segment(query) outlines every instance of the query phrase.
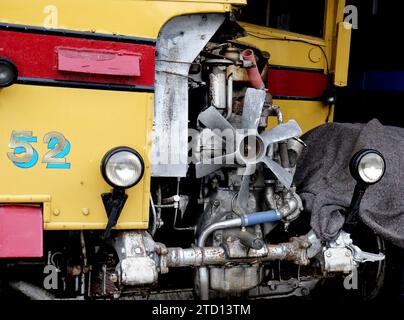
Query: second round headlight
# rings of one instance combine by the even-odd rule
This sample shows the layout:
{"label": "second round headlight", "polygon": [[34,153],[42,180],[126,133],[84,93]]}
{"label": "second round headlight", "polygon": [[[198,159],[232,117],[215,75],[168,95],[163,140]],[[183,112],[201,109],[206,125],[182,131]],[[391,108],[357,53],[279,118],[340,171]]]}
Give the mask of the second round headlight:
{"label": "second round headlight", "polygon": [[386,163],[384,158],[382,154],[376,150],[368,149],[363,149],[355,154],[351,160],[350,167],[350,171],[352,175],[357,181],[366,185],[372,185],[378,183],[383,177],[386,171]]}
{"label": "second round headlight", "polygon": [[133,149],[126,147],[119,147],[108,152],[105,156],[102,162],[101,168],[103,176],[107,183],[116,188],[121,188],[125,189],[130,188],[137,184],[142,178],[144,171],[144,162],[140,155]]}
{"label": "second round headlight", "polygon": [[358,171],[361,178],[365,183],[374,184],[381,180],[384,174],[385,170],[385,162],[381,155],[374,153],[368,153],[361,159],[359,164]]}

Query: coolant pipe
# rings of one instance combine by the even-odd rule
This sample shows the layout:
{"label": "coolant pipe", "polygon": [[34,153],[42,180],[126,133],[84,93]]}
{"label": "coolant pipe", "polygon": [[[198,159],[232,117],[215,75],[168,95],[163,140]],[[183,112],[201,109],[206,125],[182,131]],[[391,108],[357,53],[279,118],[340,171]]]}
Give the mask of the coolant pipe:
{"label": "coolant pipe", "polygon": [[[198,239],[198,247],[202,248],[205,247],[206,241],[209,236],[214,232],[218,230],[229,229],[231,228],[255,226],[255,225],[269,223],[279,221],[283,218],[280,212],[273,210],[270,211],[260,212],[244,215],[241,217],[223,221],[218,222],[211,225],[204,230],[203,230]],[[200,296],[201,300],[209,300],[209,273],[207,267],[200,267],[199,270]]]}
{"label": "coolant pipe", "polygon": [[271,210],[271,211],[260,212],[247,215],[243,215],[241,218],[242,222],[241,226],[244,227],[255,226],[255,225],[268,223],[280,221],[282,217],[281,213],[275,210]]}
{"label": "coolant pipe", "polygon": [[262,79],[258,69],[254,53],[254,51],[250,49],[249,49],[242,51],[242,56],[245,61],[249,61],[254,63],[256,67],[248,68],[247,67],[247,71],[250,82],[252,86],[256,89],[265,89],[265,85]]}

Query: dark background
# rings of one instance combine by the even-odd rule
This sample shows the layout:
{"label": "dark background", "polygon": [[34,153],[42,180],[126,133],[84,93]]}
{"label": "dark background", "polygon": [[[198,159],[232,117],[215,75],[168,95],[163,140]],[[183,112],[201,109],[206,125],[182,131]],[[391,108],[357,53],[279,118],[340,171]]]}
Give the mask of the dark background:
{"label": "dark background", "polygon": [[[349,84],[347,88],[337,90],[337,102],[335,110],[335,122],[367,122],[375,118],[385,125],[404,127],[404,48],[404,20],[403,1],[383,0],[348,0],[346,5],[355,5],[358,9],[358,29],[353,30],[349,74]],[[388,260],[387,258],[386,283],[383,296],[386,299],[394,299],[398,296],[400,300],[404,300],[404,251],[387,243]],[[369,76],[373,72],[372,80],[368,82]]]}
{"label": "dark background", "polygon": [[[403,1],[383,0],[348,0],[346,5],[355,5],[358,9],[358,30],[353,30],[352,39],[349,78],[349,87],[338,90],[338,98],[335,113],[335,122],[367,122],[376,117],[383,124],[404,127],[403,113],[404,109],[404,20]],[[375,76],[372,83],[364,83],[363,80],[367,73],[377,71],[379,76]]]}

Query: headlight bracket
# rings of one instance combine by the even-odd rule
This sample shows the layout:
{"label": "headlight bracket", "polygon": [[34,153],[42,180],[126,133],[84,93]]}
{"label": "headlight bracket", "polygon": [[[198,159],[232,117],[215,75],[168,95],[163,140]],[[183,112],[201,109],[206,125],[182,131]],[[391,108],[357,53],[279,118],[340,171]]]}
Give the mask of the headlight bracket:
{"label": "headlight bracket", "polygon": [[[359,212],[361,202],[366,191],[369,186],[379,183],[382,179],[386,171],[386,165],[385,160],[382,154],[376,150],[368,149],[363,149],[355,154],[351,160],[349,167],[352,177],[356,180],[356,184],[350,206],[346,212],[344,212],[345,216],[345,222],[342,228],[342,230],[350,234],[354,233],[360,221]],[[370,154],[374,154],[380,157],[384,164],[382,173],[379,179],[375,182],[371,183],[364,181],[360,175],[359,170],[359,166],[364,156],[365,156]]]}
{"label": "headlight bracket", "polygon": [[112,228],[116,225],[123,209],[127,200],[128,196],[124,189],[119,189],[115,188],[109,193],[105,193],[101,195],[106,212],[108,217],[108,221],[103,237],[105,239],[109,238],[111,233]]}

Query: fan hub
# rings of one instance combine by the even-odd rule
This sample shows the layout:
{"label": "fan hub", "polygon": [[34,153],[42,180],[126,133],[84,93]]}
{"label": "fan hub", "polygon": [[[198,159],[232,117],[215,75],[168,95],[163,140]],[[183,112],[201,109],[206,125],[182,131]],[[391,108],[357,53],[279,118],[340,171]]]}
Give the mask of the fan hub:
{"label": "fan hub", "polygon": [[244,163],[249,164],[254,164],[260,162],[263,156],[265,156],[265,144],[262,138],[258,135],[246,135],[241,141],[239,147],[239,153],[241,158]]}

